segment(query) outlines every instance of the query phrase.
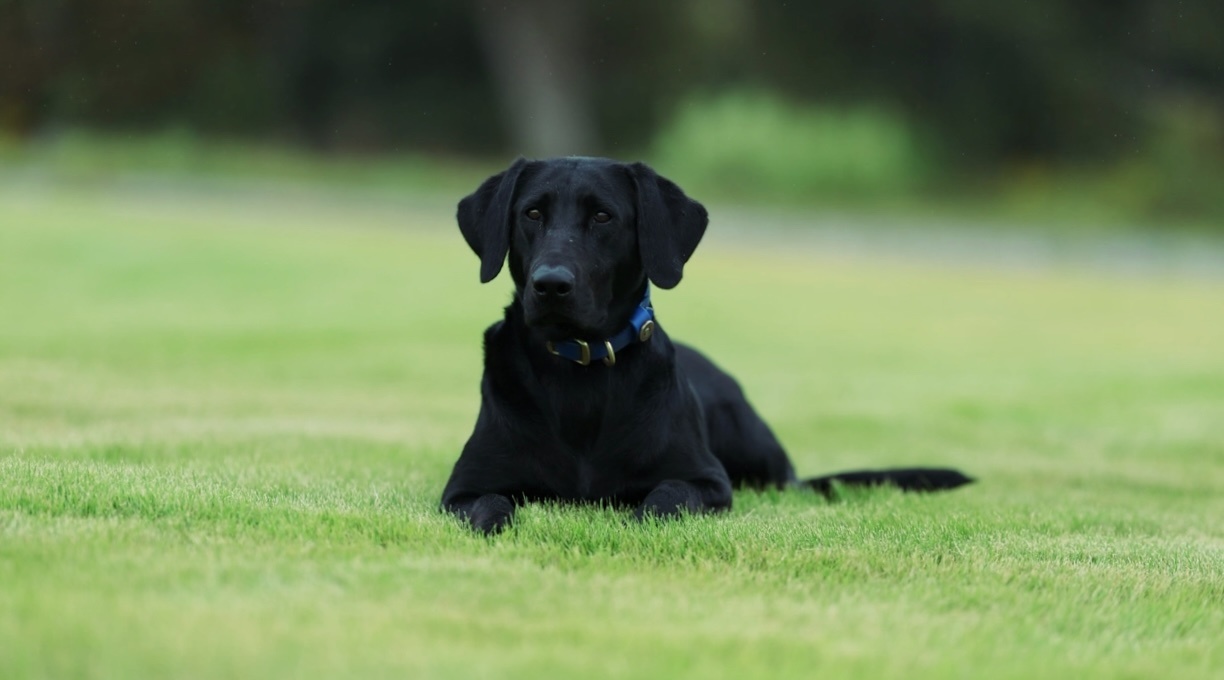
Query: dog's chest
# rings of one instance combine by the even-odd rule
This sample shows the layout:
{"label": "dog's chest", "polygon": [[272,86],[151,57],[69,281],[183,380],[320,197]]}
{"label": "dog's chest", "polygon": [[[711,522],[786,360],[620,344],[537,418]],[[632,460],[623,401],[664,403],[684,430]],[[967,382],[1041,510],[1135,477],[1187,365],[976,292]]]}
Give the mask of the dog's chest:
{"label": "dog's chest", "polygon": [[554,411],[555,417],[551,430],[557,443],[576,454],[593,453],[601,447],[606,424],[605,414],[601,411],[590,408],[584,408],[582,404],[568,404]]}
{"label": "dog's chest", "polygon": [[554,464],[543,476],[550,479],[549,487],[556,496],[564,499],[590,501],[615,498],[623,494],[625,477],[624,472],[605,459],[585,456],[571,456],[559,464]]}
{"label": "dog's chest", "polygon": [[555,410],[556,419],[550,425],[548,436],[550,447],[563,454],[563,458],[572,462],[574,475],[588,485],[588,478],[597,474],[601,462],[613,455],[618,443],[623,437],[616,414],[597,409],[585,408],[579,405],[572,404],[567,408]]}
{"label": "dog's chest", "polygon": [[590,461],[583,459],[578,459],[575,463],[575,471],[574,490],[579,497],[585,499],[590,499],[597,498],[601,495],[602,489],[596,489],[596,482],[599,477],[595,468]]}
{"label": "dog's chest", "polygon": [[542,458],[540,472],[552,481],[551,485],[559,495],[588,500],[612,497],[620,492],[623,480],[634,456],[626,454],[642,445],[638,440],[642,428],[636,427],[627,409],[611,404],[571,399],[555,403],[547,432],[538,432],[546,441],[541,443],[553,454]]}

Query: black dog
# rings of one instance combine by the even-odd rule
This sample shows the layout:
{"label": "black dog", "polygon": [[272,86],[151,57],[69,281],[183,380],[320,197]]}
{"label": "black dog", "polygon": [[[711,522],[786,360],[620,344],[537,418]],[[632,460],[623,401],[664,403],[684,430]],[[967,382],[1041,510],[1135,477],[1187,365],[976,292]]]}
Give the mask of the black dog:
{"label": "black dog", "polygon": [[463,236],[481,260],[481,282],[495,279],[507,257],[516,291],[502,321],[486,330],[482,402],[477,422],[444,491],[442,505],[488,534],[509,524],[517,503],[533,500],[595,501],[634,506],[637,517],[727,509],[731,506],[733,486],[765,487],[803,484],[828,493],[834,481],[850,484],[892,484],[907,490],[951,489],[973,480],[954,470],[921,468],[843,473],[799,482],[784,450],[749,404],[736,382],[697,351],[672,341],[653,318],[648,283],[672,289],[707,227],[707,210],[647,166],[593,158],[566,158],[540,161],[519,160],[459,202],[457,217]]}

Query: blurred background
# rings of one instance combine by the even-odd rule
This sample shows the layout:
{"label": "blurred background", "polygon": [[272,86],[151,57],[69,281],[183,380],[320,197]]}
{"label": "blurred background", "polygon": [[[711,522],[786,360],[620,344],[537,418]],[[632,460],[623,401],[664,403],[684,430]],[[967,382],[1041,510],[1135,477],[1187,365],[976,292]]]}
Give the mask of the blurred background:
{"label": "blurred background", "polygon": [[[0,677],[672,677],[954,677],[997,666],[1005,677],[1224,677],[1224,523],[1224,449],[1224,0],[0,0]],[[456,201],[517,156],[596,154],[648,162],[710,208],[711,226],[681,285],[652,297],[671,336],[692,341],[738,379],[805,475],[886,466],[951,465],[982,480],[968,490],[924,499],[877,494],[826,505],[799,494],[740,494],[736,513],[642,533],[601,508],[524,507],[520,528],[492,544],[466,534],[436,511],[440,492],[480,410],[481,334],[510,298],[510,276],[485,286],[454,221]]]}
{"label": "blurred background", "polygon": [[502,3],[444,0],[0,0],[0,166],[8,173],[96,174],[134,172],[262,176],[458,190],[516,155],[595,154],[650,161],[700,199],[904,213],[926,208],[1035,223],[1156,230],[1224,231],[1224,10],[1218,0],[985,3],[958,1],[828,0],[812,3],[771,0],[520,0]]}

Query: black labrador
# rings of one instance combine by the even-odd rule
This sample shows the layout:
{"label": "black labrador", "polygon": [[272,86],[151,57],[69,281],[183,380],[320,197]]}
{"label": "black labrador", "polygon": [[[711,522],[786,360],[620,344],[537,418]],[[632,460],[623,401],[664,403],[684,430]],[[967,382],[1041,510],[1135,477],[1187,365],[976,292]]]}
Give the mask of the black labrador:
{"label": "black labrador", "polygon": [[832,484],[891,484],[906,490],[949,489],[973,481],[956,470],[925,468],[851,472],[800,481],[780,443],[750,405],[735,380],[694,349],[672,341],[654,317],[649,295],[650,283],[667,290],[677,285],[708,224],[706,209],[643,163],[625,164],[606,159],[573,157],[538,161],[519,160],[458,203],[457,219],[464,238],[480,258],[482,283],[497,277],[507,257],[516,292],[502,319],[485,331],[481,406],[475,428],[452,471],[441,504],[486,534],[499,531],[511,521],[517,503],[545,499],[596,502],[635,507],[636,517],[722,510],[732,506],[732,488],[805,485],[829,494]]}

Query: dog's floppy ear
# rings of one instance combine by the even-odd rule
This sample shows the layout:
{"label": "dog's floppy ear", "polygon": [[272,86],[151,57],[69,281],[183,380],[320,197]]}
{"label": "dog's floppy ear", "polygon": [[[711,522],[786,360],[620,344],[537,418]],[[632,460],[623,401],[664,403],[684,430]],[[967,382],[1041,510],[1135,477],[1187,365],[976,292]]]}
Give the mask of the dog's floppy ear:
{"label": "dog's floppy ear", "polygon": [[676,184],[665,178],[643,163],[635,163],[629,167],[637,192],[637,227],[640,255],[649,279],[660,288],[669,289],[677,285],[681,279],[684,266],[702,238],[708,222],[707,212],[701,204],[689,198]]}
{"label": "dog's floppy ear", "polygon": [[502,269],[509,247],[511,219],[510,210],[519,177],[527,162],[524,158],[518,158],[508,169],[485,180],[476,191],[459,202],[457,212],[457,220],[463,236],[471,248],[481,258],[480,281],[485,284],[495,278]]}

